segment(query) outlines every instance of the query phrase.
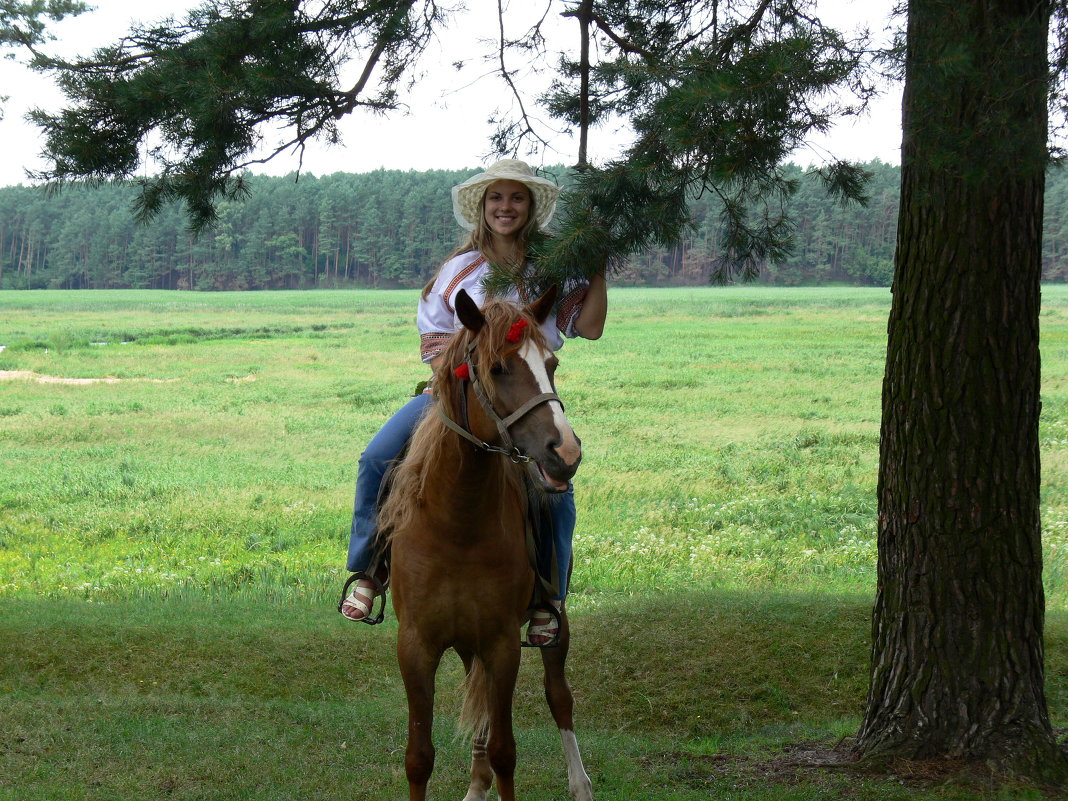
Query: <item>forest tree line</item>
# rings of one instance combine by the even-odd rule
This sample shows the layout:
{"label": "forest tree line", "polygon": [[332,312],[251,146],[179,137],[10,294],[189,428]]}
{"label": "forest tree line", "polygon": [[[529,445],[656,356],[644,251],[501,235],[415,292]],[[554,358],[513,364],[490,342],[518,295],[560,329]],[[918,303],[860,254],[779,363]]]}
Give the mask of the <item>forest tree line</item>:
{"label": "forest tree line", "polygon": [[[145,225],[136,222],[132,210],[136,187],[118,184],[68,188],[57,194],[26,186],[0,188],[0,288],[144,288],[226,290],[343,286],[420,287],[458,242],[460,233],[451,211],[449,188],[468,177],[473,170],[381,171],[360,174],[338,173],[326,176],[248,177],[252,194],[242,202],[222,202],[217,225],[196,237],[188,232],[182,209],[172,205]],[[787,206],[796,226],[793,254],[782,263],[762,265],[760,282],[787,285],[837,283],[886,286],[891,282],[900,168],[877,161],[866,165],[872,174],[868,206],[842,205],[828,197],[816,177],[795,166],[798,189]],[[645,252],[631,259],[616,281],[636,285],[699,285],[707,283],[718,253],[719,212],[714,198],[702,197],[691,201],[694,226],[685,240],[673,247]],[[1053,170],[1048,178],[1045,211],[1044,280],[1068,280],[1068,170]]]}

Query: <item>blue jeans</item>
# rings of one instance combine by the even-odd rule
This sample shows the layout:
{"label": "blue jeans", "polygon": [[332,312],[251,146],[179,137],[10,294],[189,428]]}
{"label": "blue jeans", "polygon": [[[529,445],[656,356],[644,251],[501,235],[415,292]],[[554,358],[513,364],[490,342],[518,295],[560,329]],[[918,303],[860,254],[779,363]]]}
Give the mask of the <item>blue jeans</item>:
{"label": "blue jeans", "polygon": [[[415,397],[393,415],[372,439],[359,459],[353,516],[350,533],[347,567],[350,572],[361,572],[367,569],[374,555],[375,545],[377,501],[382,480],[390,462],[396,459],[432,401],[432,395],[423,393]],[[577,517],[574,499],[573,486],[569,484],[568,492],[549,496],[550,511],[553,522],[554,542],[561,585],[558,600],[564,599],[572,552],[572,541]],[[549,575],[549,554],[538,554],[539,570],[545,576]]]}

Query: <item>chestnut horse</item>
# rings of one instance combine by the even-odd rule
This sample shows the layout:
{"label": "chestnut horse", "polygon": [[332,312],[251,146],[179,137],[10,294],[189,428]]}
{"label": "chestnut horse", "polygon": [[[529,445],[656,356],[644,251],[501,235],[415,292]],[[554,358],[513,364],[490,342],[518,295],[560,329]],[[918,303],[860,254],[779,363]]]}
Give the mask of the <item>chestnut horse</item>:
{"label": "chestnut horse", "polygon": [[[444,651],[452,647],[467,669],[461,725],[472,734],[471,782],[465,801],[484,801],[495,775],[501,801],[513,801],[516,748],[512,725],[513,694],[520,662],[520,629],[528,615],[536,580],[526,542],[527,496],[523,470],[546,492],[564,492],[581,459],[581,448],[552,386],[556,360],[539,327],[548,317],[556,294],[555,288],[523,310],[503,301],[489,301],[481,310],[462,289],[454,300],[462,328],[454,335],[434,376],[437,412],[428,413],[415,432],[407,455],[394,476],[391,492],[380,513],[381,529],[390,532],[393,602],[398,621],[398,659],[408,699],[409,719],[406,770],[411,801],[424,800],[436,753],[431,738],[435,674]],[[564,674],[569,632],[565,613],[561,612],[558,645],[541,649],[546,698],[562,737],[571,794],[578,801],[593,801],[591,783],[583,767],[573,728],[573,697]]]}

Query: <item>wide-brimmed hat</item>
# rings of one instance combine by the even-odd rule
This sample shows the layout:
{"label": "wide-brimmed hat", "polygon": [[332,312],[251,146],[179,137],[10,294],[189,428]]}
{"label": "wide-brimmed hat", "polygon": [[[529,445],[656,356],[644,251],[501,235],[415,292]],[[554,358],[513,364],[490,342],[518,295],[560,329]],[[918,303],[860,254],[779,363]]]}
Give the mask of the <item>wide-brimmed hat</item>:
{"label": "wide-brimmed hat", "polygon": [[455,218],[461,227],[470,231],[477,227],[482,216],[482,198],[487,187],[496,181],[509,180],[520,182],[530,190],[534,201],[534,212],[539,228],[544,228],[553,216],[560,188],[552,181],[534,175],[529,165],[522,161],[514,159],[502,159],[484,171],[453,187],[451,191]]}

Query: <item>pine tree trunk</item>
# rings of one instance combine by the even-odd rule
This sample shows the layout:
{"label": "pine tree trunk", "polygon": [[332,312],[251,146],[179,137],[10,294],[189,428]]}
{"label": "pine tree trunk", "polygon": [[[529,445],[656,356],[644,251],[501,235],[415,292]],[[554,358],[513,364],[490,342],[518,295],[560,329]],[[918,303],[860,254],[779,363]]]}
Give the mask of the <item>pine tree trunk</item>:
{"label": "pine tree trunk", "polygon": [[351,265],[351,229],[346,229],[345,246],[345,250],[343,278],[348,283],[350,279],[349,273]]}
{"label": "pine tree trunk", "polygon": [[26,242],[26,236],[25,232],[20,232],[19,245],[19,251],[17,260],[15,261],[16,269],[16,275],[23,275],[24,254]]}
{"label": "pine tree trunk", "polygon": [[856,750],[866,758],[958,758],[981,761],[1035,779],[1060,783],[1068,774],[1068,763],[1054,741],[1044,696],[1043,623],[1039,505],[1039,329],[1042,211],[1046,157],[1046,4],[1032,0],[910,0],[904,105],[901,202],[883,401],[879,487],[878,592],[873,615],[871,685]]}

